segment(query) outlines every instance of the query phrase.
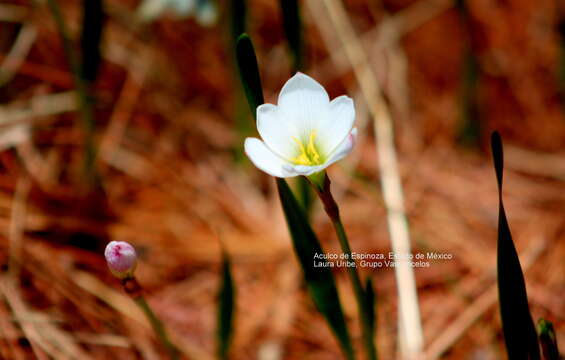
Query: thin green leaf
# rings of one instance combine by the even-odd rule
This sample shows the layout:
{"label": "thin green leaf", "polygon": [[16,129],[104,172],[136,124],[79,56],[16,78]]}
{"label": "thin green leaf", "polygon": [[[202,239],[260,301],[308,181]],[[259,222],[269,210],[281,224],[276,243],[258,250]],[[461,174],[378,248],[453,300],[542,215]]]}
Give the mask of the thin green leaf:
{"label": "thin green leaf", "polygon": [[277,186],[295,251],[302,268],[308,290],[319,312],[323,315],[339,342],[343,352],[347,359],[354,359],[353,350],[334,279],[328,267],[314,268],[314,255],[319,254],[325,254],[317,238],[306,219],[304,212],[292,193],[286,181],[277,178]]}
{"label": "thin green leaf", "polygon": [[559,353],[556,335],[554,328],[552,323],[544,319],[539,319],[538,324],[538,332],[544,360],[559,360]]}
{"label": "thin green leaf", "polygon": [[83,0],[83,24],[80,44],[82,57],[81,70],[81,74],[82,78],[90,83],[94,82],[96,78],[101,60],[100,42],[101,44],[104,22],[104,16],[102,0]]}
{"label": "thin green leaf", "polygon": [[462,73],[462,78],[460,98],[460,115],[461,123],[458,130],[458,139],[463,145],[472,146],[478,146],[481,131],[480,124],[480,110],[478,96],[478,89],[481,76],[481,72],[477,58],[473,52],[472,48],[469,44],[469,48],[464,58]]}
{"label": "thin green leaf", "polygon": [[298,0],[280,0],[280,4],[283,17],[283,27],[293,59],[293,66],[295,71],[300,71],[303,67],[303,48],[302,25]]}
{"label": "thin green leaf", "polygon": [[295,189],[296,195],[300,203],[303,207],[309,220],[314,200],[313,191],[311,190],[311,186],[307,179],[303,177],[298,177],[296,180]]}
{"label": "thin green leaf", "polygon": [[[239,72],[236,63],[236,50],[238,37],[246,32],[247,23],[247,9],[246,0],[232,0],[228,2],[230,7],[229,12],[230,22],[228,32],[229,30],[228,38],[230,42],[230,54],[232,58],[233,69],[235,77],[239,79]],[[235,120],[235,129],[241,141],[254,134],[254,124],[249,121],[247,109],[248,107],[244,98],[243,89],[238,87],[233,94],[235,99],[233,112],[234,111],[233,117]],[[243,148],[236,144],[232,150],[235,162],[240,163],[246,159]]]}
{"label": "thin green leaf", "polygon": [[219,359],[228,359],[229,350],[233,329],[233,324],[235,289],[231,273],[230,262],[227,254],[224,252],[222,263],[222,278],[218,298],[217,336],[217,353]]}
{"label": "thin green leaf", "polygon": [[481,130],[479,99],[479,87],[482,72],[480,66],[473,44],[472,33],[473,35],[473,25],[466,0],[455,0],[456,9],[459,11],[460,19],[466,29],[467,39],[465,42],[465,54],[462,68],[460,90],[460,125],[458,131],[458,139],[464,145],[477,147],[479,141]]}
{"label": "thin green leaf", "polygon": [[240,35],[246,32],[247,8],[245,0],[232,0],[230,12],[231,16],[231,35],[234,41],[236,42]]}
{"label": "thin green leaf", "polygon": [[368,278],[366,282],[365,293],[366,300],[367,306],[367,312],[366,316],[368,317],[372,336],[374,339],[375,331],[376,314],[375,311],[375,296],[373,284],[371,278]]}
{"label": "thin green leaf", "polygon": [[499,299],[503,330],[507,352],[509,359],[540,359],[539,349],[536,332],[529,309],[526,289],[518,255],[513,242],[502,200],[503,169],[504,163],[502,141],[498,132],[493,132],[491,139],[491,144],[495,170],[497,179],[499,195],[499,213],[497,259],[497,268]]}
{"label": "thin green leaf", "polygon": [[241,79],[248,102],[253,116],[256,116],[256,108],[260,105],[264,103],[263,93],[255,51],[251,40],[248,35],[244,33],[238,37],[236,45],[236,55]]}
{"label": "thin green leaf", "polygon": [[96,125],[93,110],[93,105],[94,101],[89,92],[88,84],[82,76],[82,67],[79,61],[68,30],[57,0],[47,0],[48,6],[52,14],[61,39],[66,59],[69,65],[77,92],[77,96],[80,107],[84,133],[84,171],[85,183],[92,186],[98,182],[98,177],[95,171],[94,164],[96,153],[96,149],[94,141],[94,133]]}

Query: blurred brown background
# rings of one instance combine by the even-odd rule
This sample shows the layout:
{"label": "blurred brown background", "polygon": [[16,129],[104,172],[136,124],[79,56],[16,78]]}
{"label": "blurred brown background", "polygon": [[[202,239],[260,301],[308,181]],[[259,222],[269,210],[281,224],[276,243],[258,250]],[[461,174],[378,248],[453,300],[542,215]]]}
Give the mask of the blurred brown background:
{"label": "blurred brown background", "polygon": [[[272,179],[252,166],[242,153],[243,138],[256,135],[250,112],[241,90],[233,59],[233,41],[229,32],[230,1],[216,2],[217,18],[209,23],[192,15],[184,17],[169,9],[146,23],[138,20],[139,3],[134,0],[106,0],[101,66],[93,86],[95,124],[90,133],[97,155],[91,168],[86,170],[85,131],[73,92],[73,79],[53,17],[45,1],[1,1],[0,6],[0,262],[0,359],[157,359],[165,355],[136,309],[107,270],[102,253],[108,240],[127,240],[136,246],[140,255],[137,277],[146,288],[148,299],[188,358],[203,360],[213,358],[221,238],[232,258],[237,291],[237,308],[232,359],[340,359],[338,346],[304,290]],[[430,267],[416,270],[427,358],[464,359],[505,359],[496,291],[497,192],[488,143],[491,131],[500,130],[505,144],[506,165],[504,198],[509,222],[525,273],[532,315],[554,321],[561,346],[565,346],[564,264],[565,233],[565,5],[557,0],[471,0],[464,2],[437,0],[344,1],[346,23],[351,24],[373,69],[392,114],[413,250],[452,253],[454,260],[432,262]],[[380,186],[372,120],[361,91],[327,8],[329,1],[301,0],[307,72],[325,86],[332,98],[346,93],[355,99],[360,140],[353,154],[329,170],[354,251],[387,254],[390,246]],[[280,87],[293,74],[278,0],[249,0],[247,29],[256,47],[267,102],[275,102]],[[373,277],[378,297],[378,346],[381,359],[396,358],[397,300],[393,268],[364,269],[362,275]],[[82,16],[82,2],[61,0],[59,4],[73,43],[78,47]],[[327,252],[340,252],[330,224],[316,201],[312,215],[313,224]],[[341,298],[354,335],[358,337],[355,301],[343,269],[336,271]]]}

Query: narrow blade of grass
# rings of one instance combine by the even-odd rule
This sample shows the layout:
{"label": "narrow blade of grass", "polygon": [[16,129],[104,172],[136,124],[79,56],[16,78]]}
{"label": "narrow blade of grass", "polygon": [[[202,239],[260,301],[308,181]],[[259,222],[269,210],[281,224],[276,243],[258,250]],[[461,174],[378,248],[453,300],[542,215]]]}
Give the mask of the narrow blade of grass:
{"label": "narrow blade of grass", "polygon": [[538,322],[538,328],[539,338],[542,350],[543,358],[545,360],[559,360],[559,353],[557,341],[556,334],[552,323],[544,319],[540,319]]}
{"label": "narrow blade of grass", "polygon": [[303,177],[296,178],[295,189],[296,195],[300,203],[304,209],[308,219],[310,219],[311,211],[314,203],[314,199],[313,192],[309,183],[307,179]]}
{"label": "narrow blade of grass", "polygon": [[231,34],[233,41],[237,43],[239,36],[246,32],[247,8],[245,0],[232,0],[230,5],[231,5],[230,13],[231,27]]}
{"label": "narrow blade of grass", "polygon": [[461,73],[460,98],[460,125],[458,131],[458,140],[463,145],[477,147],[480,136],[480,112],[478,96],[479,85],[481,80],[481,69],[474,49],[472,36],[473,32],[473,28],[466,0],[456,0],[456,8],[459,13],[461,21],[466,28],[467,36],[465,54]]}
{"label": "narrow blade of grass", "polygon": [[376,327],[375,326],[376,320],[375,305],[376,307],[375,300],[375,294],[372,279],[368,278],[366,282],[365,292],[367,307],[368,312],[366,316],[369,318],[369,322],[371,331],[371,335],[374,339]]}
{"label": "narrow blade of grass", "polygon": [[[230,0],[229,5],[229,26],[226,26],[227,30],[227,39],[230,41],[229,46],[233,66],[234,76],[238,79],[239,73],[236,63],[236,54],[237,40],[239,36],[246,32],[247,22],[247,7],[246,0]],[[234,91],[235,104],[233,109],[234,113],[233,116],[235,120],[235,128],[237,133],[242,141],[253,133],[253,124],[249,122],[248,114],[242,89],[238,87]],[[234,159],[236,163],[241,163],[246,158],[242,147],[237,142],[233,149]]]}
{"label": "narrow blade of grass", "polygon": [[222,270],[222,277],[221,284],[218,296],[217,338],[217,353],[219,359],[228,359],[229,350],[233,329],[233,322],[235,298],[235,288],[231,272],[230,262],[227,254],[223,253]]}
{"label": "narrow blade of grass", "polygon": [[468,51],[464,59],[462,74],[462,79],[460,101],[460,116],[461,122],[458,137],[460,143],[467,146],[477,147],[479,141],[481,129],[480,128],[480,112],[478,100],[478,89],[481,75],[478,61],[470,45]]}
{"label": "narrow blade of grass", "polygon": [[94,163],[97,152],[94,141],[94,134],[96,125],[93,110],[93,100],[89,93],[89,87],[82,75],[82,67],[74,48],[71,38],[57,0],[47,0],[48,6],[51,12],[61,39],[65,56],[69,66],[77,92],[77,100],[80,108],[84,134],[83,155],[84,153],[84,176],[85,184],[92,186],[98,183],[98,179],[95,170]]}
{"label": "narrow blade of grass", "polygon": [[263,93],[256,55],[252,42],[248,35],[245,33],[238,37],[236,45],[236,56],[242,84],[252,113],[255,118],[256,115],[256,108],[260,105],[264,103]]}
{"label": "narrow blade of grass", "polygon": [[82,57],[81,70],[81,75],[83,79],[90,83],[95,81],[101,61],[101,54],[100,45],[102,38],[104,19],[103,5],[102,0],[83,0],[83,24],[80,44]]}
{"label": "narrow blade of grass", "polygon": [[302,25],[298,0],[280,0],[280,4],[283,17],[283,26],[293,60],[293,66],[295,71],[300,71],[303,67],[303,48]]}
{"label": "narrow blade of grass", "polygon": [[503,170],[504,166],[502,140],[498,132],[493,132],[491,139],[492,151],[499,192],[499,212],[497,258],[497,269],[499,302],[502,324],[506,347],[509,359],[540,359],[539,349],[536,332],[529,309],[526,289],[523,275],[518,255],[512,238],[502,200]]}

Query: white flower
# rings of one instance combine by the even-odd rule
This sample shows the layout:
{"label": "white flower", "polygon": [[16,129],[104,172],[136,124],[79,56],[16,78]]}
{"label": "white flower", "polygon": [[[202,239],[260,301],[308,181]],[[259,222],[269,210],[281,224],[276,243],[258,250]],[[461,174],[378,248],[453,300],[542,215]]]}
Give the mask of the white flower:
{"label": "white flower", "polygon": [[263,141],[256,138],[247,138],[244,145],[246,154],[256,167],[273,176],[283,178],[302,175],[307,176],[320,172],[352,151],[357,135],[357,129],[353,127],[355,112],[353,100],[346,96],[339,96],[330,102],[328,94],[320,84],[306,74],[298,73],[283,86],[278,98],[278,105],[264,104],[257,107],[257,129]]}
{"label": "white flower", "polygon": [[134,247],[128,243],[123,241],[111,241],[107,246],[105,250],[105,257],[109,268],[113,275],[121,279],[132,276],[137,264],[137,256]]}

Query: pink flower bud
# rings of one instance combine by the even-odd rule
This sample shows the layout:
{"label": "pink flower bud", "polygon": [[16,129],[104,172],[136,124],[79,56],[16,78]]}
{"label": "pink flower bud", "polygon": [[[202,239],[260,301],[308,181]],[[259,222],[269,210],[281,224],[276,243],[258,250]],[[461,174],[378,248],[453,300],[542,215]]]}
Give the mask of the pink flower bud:
{"label": "pink flower bud", "polygon": [[133,246],[126,242],[120,241],[111,241],[107,246],[105,250],[105,257],[109,268],[113,275],[120,279],[123,279],[132,276],[137,264],[137,257],[136,252]]}

